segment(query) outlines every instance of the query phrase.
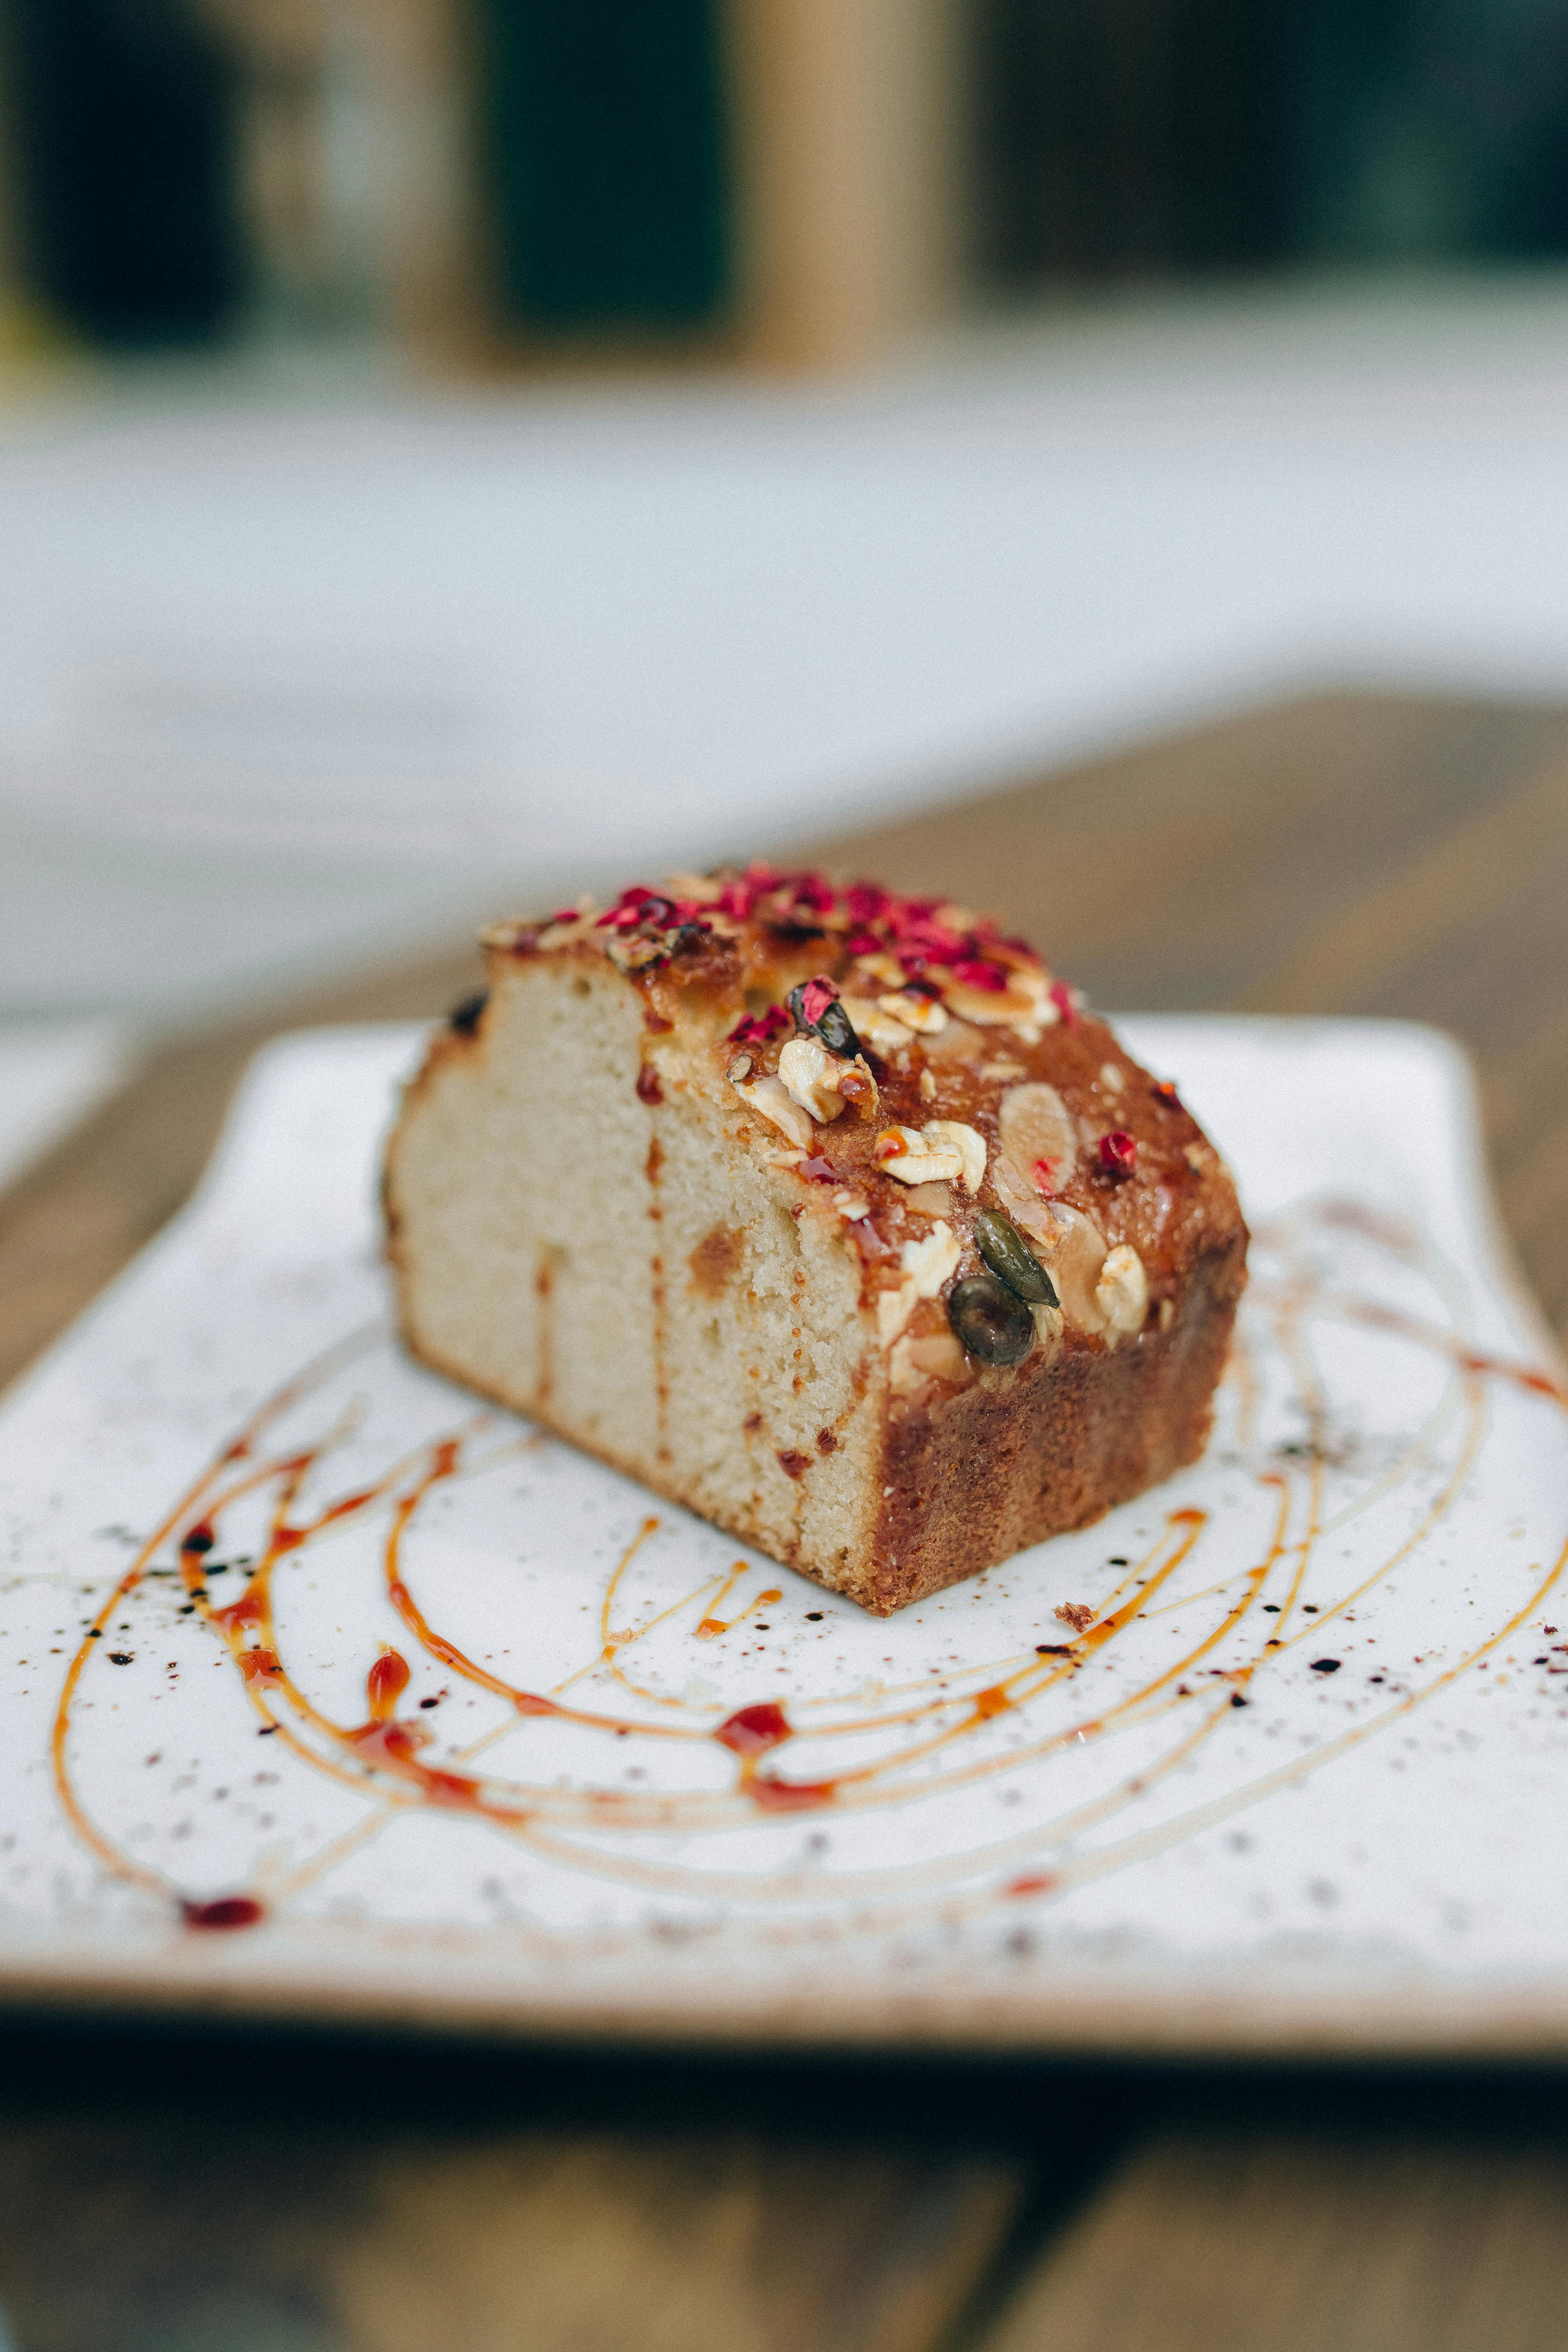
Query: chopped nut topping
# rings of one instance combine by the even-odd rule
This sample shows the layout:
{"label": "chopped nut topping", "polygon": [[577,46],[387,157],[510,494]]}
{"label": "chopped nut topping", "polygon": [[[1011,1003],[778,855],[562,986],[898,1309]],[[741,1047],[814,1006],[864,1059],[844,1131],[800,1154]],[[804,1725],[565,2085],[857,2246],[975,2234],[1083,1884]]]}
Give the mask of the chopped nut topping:
{"label": "chopped nut topping", "polygon": [[902,1022],[888,1013],[874,1000],[846,995],[841,1000],[845,1012],[859,1039],[876,1053],[889,1057],[912,1042],[913,1031]]}
{"label": "chopped nut topping", "polygon": [[551,951],[587,934],[590,926],[586,919],[569,911],[554,916],[546,928],[538,934],[535,944],[541,950]]}
{"label": "chopped nut topping", "polygon": [[818,1121],[828,1122],[841,1115],[847,1104],[838,1084],[839,1063],[816,1039],[801,1036],[791,1039],[779,1052],[778,1075],[794,1101]]}
{"label": "chopped nut topping", "polygon": [[[1202,1139],[1183,1143],[1163,1114],[1180,1110],[1173,1087],[1155,1083],[1149,1112],[1139,1113],[1120,1054],[1096,1063],[1065,1040],[1059,1072],[1076,1107],[1030,1072],[1047,1057],[1026,1054],[1054,1024],[1075,1029],[1085,1017],[1083,998],[991,919],[949,898],[904,897],[867,881],[840,886],[822,875],[756,864],[629,886],[601,910],[586,898],[532,922],[497,925],[486,943],[510,954],[602,952],[643,989],[648,1034],[676,1026],[675,990],[689,985],[694,1042],[712,1037],[710,1083],[721,1068],[748,1115],[778,1132],[779,1145],[759,1156],[793,1173],[788,1190],[860,1231],[864,1265],[885,1270],[894,1238],[913,1230],[893,1289],[880,1293],[877,1311],[885,1343],[898,1349],[900,1382],[966,1375],[963,1333],[908,1334],[913,1308],[941,1292],[951,1307],[960,1260],[955,1201],[1007,1225],[1057,1287],[1059,1307],[1031,1304],[1038,1340],[1058,1344],[1067,1327],[1115,1345],[1150,1320],[1149,1272],[1129,1244],[1110,1249],[1096,1220],[1061,1197],[1104,1199],[1110,1184],[1149,1172],[1118,1204],[1118,1231],[1134,1230],[1168,1292],[1167,1233],[1187,1210],[1168,1175],[1173,1162],[1206,1178],[1223,1166]],[[832,1160],[819,1156],[820,1133],[851,1105],[868,1118],[879,1109],[878,1073],[888,1096],[879,1118],[924,1118],[923,1127],[846,1124]],[[871,1179],[875,1169],[896,1179],[905,1197],[897,1208]],[[1172,1328],[1180,1294],[1160,1298],[1159,1328]],[[926,1117],[939,1103],[969,1111],[968,1120]],[[725,1122],[756,1150],[756,1126]],[[986,1144],[994,1106],[1000,1147]],[[1145,1116],[1152,1122],[1142,1144],[1133,1129]]]}
{"label": "chopped nut topping", "polygon": [[1104,1332],[1106,1309],[1096,1290],[1107,1258],[1107,1244],[1091,1218],[1062,1202],[1039,1203],[1044,1212],[1043,1219],[1031,1231],[1057,1291],[1067,1320],[1090,1334]]}
{"label": "chopped nut topping", "polygon": [[894,990],[901,989],[905,976],[900,963],[892,956],[878,952],[860,955],[856,965],[857,974],[879,984],[880,989]]}
{"label": "chopped nut topping", "polygon": [[928,1061],[938,1067],[947,1064],[973,1064],[984,1047],[984,1039],[982,1032],[965,1022],[952,1017],[941,1033],[927,1035],[922,1041],[923,1050]]}
{"label": "chopped nut topping", "polygon": [[816,1131],[809,1115],[792,1097],[778,1076],[763,1076],[750,1084],[731,1080],[736,1091],[746,1104],[784,1134],[787,1139],[803,1150],[810,1150]]}
{"label": "chopped nut topping", "polygon": [[918,1298],[935,1298],[959,1263],[962,1250],[952,1230],[944,1220],[936,1222],[929,1234],[917,1241],[907,1241],[902,1244],[900,1255],[907,1275],[914,1281]]}
{"label": "chopped nut topping", "polygon": [[949,1330],[927,1335],[905,1334],[896,1341],[889,1361],[889,1382],[895,1393],[910,1395],[927,1386],[932,1379],[956,1384],[964,1381],[970,1373],[967,1360],[956,1335]]}
{"label": "chopped nut topping", "polygon": [[1060,1339],[1065,1325],[1065,1318],[1060,1305],[1054,1307],[1041,1303],[1034,1305],[1031,1308],[1039,1339],[1045,1347],[1054,1346]]}
{"label": "chopped nut topping", "polygon": [[1106,1334],[1113,1346],[1118,1338],[1132,1334],[1142,1328],[1148,1309],[1148,1284],[1142,1260],[1131,1244],[1121,1244],[1110,1251],[1105,1259],[1095,1287],[1095,1297],[1104,1320]]}
{"label": "chopped nut topping", "polygon": [[898,1339],[917,1302],[912,1285],[907,1279],[895,1288],[884,1289],[878,1294],[877,1304],[879,1339],[883,1348],[888,1348]]}
{"label": "chopped nut topping", "polygon": [[610,932],[604,940],[605,952],[622,971],[630,973],[646,969],[665,960],[665,951],[657,940],[637,932],[619,930]]}
{"label": "chopped nut topping", "polygon": [[861,1055],[848,1061],[831,1053],[814,1037],[796,1036],[781,1048],[777,1073],[794,1099],[815,1118],[826,1123],[841,1115],[847,1101],[854,1101],[867,1113],[875,1108],[878,1092],[874,1077]]}
{"label": "chopped nut topping", "polygon": [[933,1120],[926,1123],[922,1131],[928,1149],[954,1150],[959,1155],[959,1180],[969,1193],[977,1193],[984,1179],[988,1153],[984,1139],[973,1127],[963,1122],[950,1120]]}
{"label": "chopped nut topping", "polygon": [[904,1126],[885,1130],[877,1142],[876,1154],[884,1172],[910,1187],[928,1182],[961,1181],[968,1191],[974,1192],[984,1178],[985,1143],[976,1130],[958,1121],[929,1121],[920,1133]]}
{"label": "chopped nut topping", "polygon": [[902,1331],[915,1306],[922,1299],[936,1297],[959,1264],[962,1253],[957,1238],[945,1221],[938,1221],[928,1236],[902,1244],[900,1257],[904,1272],[897,1288],[881,1292],[878,1300],[879,1333],[884,1347],[889,1346]]}
{"label": "chopped nut topping", "polygon": [[1039,1189],[1029,1184],[1006,1152],[999,1152],[990,1162],[990,1175],[994,1192],[1015,1222],[1026,1234],[1043,1242],[1047,1248],[1055,1248],[1058,1231]]}

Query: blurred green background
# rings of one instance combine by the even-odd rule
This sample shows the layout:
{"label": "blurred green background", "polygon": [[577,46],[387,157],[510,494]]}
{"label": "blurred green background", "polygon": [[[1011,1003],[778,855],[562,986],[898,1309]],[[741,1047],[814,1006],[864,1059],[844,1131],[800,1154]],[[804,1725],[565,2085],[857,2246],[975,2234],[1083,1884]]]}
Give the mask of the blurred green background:
{"label": "blurred green background", "polygon": [[447,362],[647,346],[794,362],[858,357],[910,320],[981,312],[1063,290],[1273,273],[1548,261],[1568,253],[1568,13],[1548,0],[0,0],[0,270],[13,348],[71,342],[117,350],[359,334],[403,339]]}

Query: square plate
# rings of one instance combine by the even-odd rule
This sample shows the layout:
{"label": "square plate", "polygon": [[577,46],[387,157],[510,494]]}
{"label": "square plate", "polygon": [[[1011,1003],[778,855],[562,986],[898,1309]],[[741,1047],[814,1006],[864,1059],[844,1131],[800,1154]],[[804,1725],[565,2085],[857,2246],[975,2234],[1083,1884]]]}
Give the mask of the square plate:
{"label": "square plate", "polygon": [[1118,1024],[1135,1055],[1167,1071],[1237,1167],[1255,1236],[1252,1279],[1206,1458],[1110,1517],[881,1622],[405,1360],[389,1335],[374,1181],[395,1087],[420,1051],[412,1029],[321,1032],[281,1042],[253,1066],[197,1198],[13,1395],[0,1417],[0,1985],[7,1992],[621,2034],[1192,2049],[1568,2045],[1568,1886],[1555,1866],[1568,1764],[1568,1402],[1547,1334],[1512,1275],[1488,1200],[1467,1068],[1441,1037],[1400,1024],[1131,1018]]}

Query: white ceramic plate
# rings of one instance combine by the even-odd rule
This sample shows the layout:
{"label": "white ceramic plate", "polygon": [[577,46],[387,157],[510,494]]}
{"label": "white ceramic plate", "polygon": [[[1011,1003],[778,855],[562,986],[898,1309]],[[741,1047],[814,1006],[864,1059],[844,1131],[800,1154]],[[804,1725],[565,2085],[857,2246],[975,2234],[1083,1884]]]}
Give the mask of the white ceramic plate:
{"label": "white ceramic plate", "polygon": [[317,1033],[277,1045],[252,1069],[201,1194],[9,1401],[0,1436],[0,1989],[580,2031],[1202,2047],[1568,2044],[1568,1885],[1560,1866],[1568,1767],[1568,1424],[1551,1342],[1510,1275],[1487,1200],[1466,1069],[1432,1034],[1387,1024],[1130,1019],[1131,1049],[1172,1075],[1236,1165],[1257,1239],[1240,1340],[1205,1461],[1102,1523],[881,1622],[405,1360],[388,1334],[373,1183],[395,1081],[418,1054],[411,1030]]}
{"label": "white ceramic plate", "polygon": [[128,1076],[133,1063],[133,1040],[118,1023],[90,1018],[51,1021],[0,1022],[0,1187],[9,1183],[59,1141]]}

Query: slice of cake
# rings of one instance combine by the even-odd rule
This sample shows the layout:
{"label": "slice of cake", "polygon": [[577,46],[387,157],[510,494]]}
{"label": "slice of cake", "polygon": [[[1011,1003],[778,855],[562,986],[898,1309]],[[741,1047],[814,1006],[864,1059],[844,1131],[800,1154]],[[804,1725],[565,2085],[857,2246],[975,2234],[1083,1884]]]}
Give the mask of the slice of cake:
{"label": "slice of cake", "polygon": [[385,1208],[404,1334],[420,1360],[541,1423],[868,1610],[886,1614],[1121,1503],[1200,1454],[1244,1276],[1247,1234],[1229,1173],[1169,1085],[1151,1078],[1028,947],[960,906],[755,866],[643,887],[488,933],[489,992],[455,1012],[406,1094],[386,1158]]}

